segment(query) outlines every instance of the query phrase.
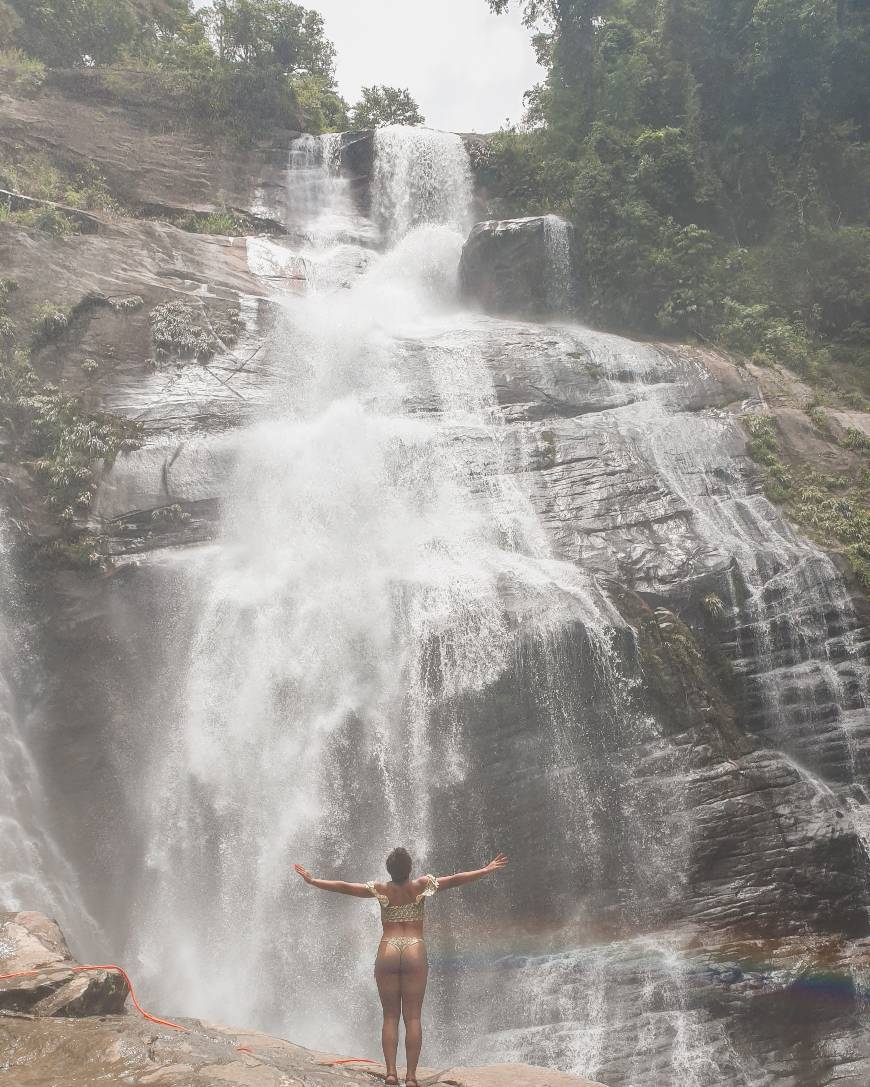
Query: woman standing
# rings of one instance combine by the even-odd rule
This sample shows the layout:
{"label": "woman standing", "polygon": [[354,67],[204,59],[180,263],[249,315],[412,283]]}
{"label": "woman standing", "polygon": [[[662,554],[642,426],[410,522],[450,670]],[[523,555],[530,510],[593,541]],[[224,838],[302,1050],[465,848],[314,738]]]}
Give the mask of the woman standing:
{"label": "woman standing", "polygon": [[481,878],[506,866],[509,858],[501,853],[484,868],[440,877],[429,875],[411,878],[412,860],[406,849],[400,847],[393,850],[386,859],[386,867],[391,879],[385,883],[371,881],[365,884],[316,879],[301,865],[293,865],[296,871],[310,886],[362,898],[375,897],[380,903],[383,932],[375,963],[375,977],[383,1009],[382,1043],[387,1072],[386,1086],[399,1084],[396,1065],[400,1014],[405,1023],[407,1064],[406,1087],[418,1087],[416,1072],[422,1044],[421,1012],[428,974],[428,961],[423,936],[424,902],[437,891],[449,889]]}

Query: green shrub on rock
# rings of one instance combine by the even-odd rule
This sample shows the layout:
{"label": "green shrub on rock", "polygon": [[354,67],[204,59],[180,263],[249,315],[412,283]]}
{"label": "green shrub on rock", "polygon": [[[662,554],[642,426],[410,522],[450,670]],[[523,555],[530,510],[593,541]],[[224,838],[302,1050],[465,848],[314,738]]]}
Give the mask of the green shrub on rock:
{"label": "green shrub on rock", "polygon": [[[770,416],[750,415],[743,418],[750,436],[748,453],[764,470],[765,491],[771,500],[782,504],[791,518],[828,550],[841,551],[849,560],[859,583],[865,591],[870,591],[870,466],[864,465],[855,473],[835,476],[817,472],[811,466],[786,464],[781,453],[774,420]],[[870,443],[863,434],[861,439],[853,438],[851,446],[840,443],[861,453],[870,450]]]}
{"label": "green shrub on rock", "polygon": [[214,354],[216,344],[212,335],[203,328],[198,321],[196,308],[180,300],[159,304],[152,309],[149,318],[151,324],[152,340],[158,352],[165,356],[173,354],[183,357],[192,357],[203,360]]}
{"label": "green shrub on rock", "polygon": [[41,346],[58,338],[68,329],[71,313],[47,301],[37,306],[31,321],[32,335],[32,342],[34,346]]}
{"label": "green shrub on rock", "polygon": [[56,386],[43,384],[23,354],[19,351],[8,364],[0,366],[0,410],[12,439],[11,454],[29,465],[44,485],[48,507],[60,514],[70,508],[87,509],[95,492],[94,466],[99,459],[111,463],[119,452],[135,450],[141,445],[141,427],[131,421],[107,414],[90,412],[80,398],[65,395]]}
{"label": "green shrub on rock", "polygon": [[[1,49],[0,54],[0,78],[7,87],[25,95],[32,95],[41,87],[45,79],[45,65],[40,61],[29,56],[19,49]],[[0,32],[2,32],[2,23],[0,23]]]}

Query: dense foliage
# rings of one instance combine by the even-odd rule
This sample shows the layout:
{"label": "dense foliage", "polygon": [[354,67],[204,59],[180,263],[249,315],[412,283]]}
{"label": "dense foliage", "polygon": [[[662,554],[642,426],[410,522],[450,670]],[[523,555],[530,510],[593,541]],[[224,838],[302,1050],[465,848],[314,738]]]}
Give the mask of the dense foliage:
{"label": "dense foliage", "polygon": [[108,64],[132,53],[140,56],[153,55],[159,52],[160,43],[188,30],[195,23],[187,0],[0,0],[0,29],[5,29],[4,44],[11,41],[26,53],[52,67],[72,67],[91,64]]}
{"label": "dense foliage", "polygon": [[335,90],[334,51],[319,14],[289,0],[215,0],[194,13],[189,0],[0,0],[0,28],[5,43],[51,68],[77,69],[100,76],[100,89],[146,105],[150,103],[177,120],[202,129],[250,138],[276,127],[317,131],[347,126],[347,106]]}
{"label": "dense foliage", "polygon": [[418,105],[408,90],[381,85],[362,87],[360,102],[353,109],[352,122],[354,128],[365,129],[396,125],[415,126],[425,124],[425,118],[421,113]]}
{"label": "dense foliage", "polygon": [[[586,316],[606,326],[646,334],[696,334],[768,361],[779,360],[813,377],[870,390],[870,2],[859,0],[659,0],[526,0],[523,11],[548,78],[529,94],[527,123],[519,130],[499,134],[482,174],[505,214],[558,211],[574,220],[585,274]],[[507,10],[510,0],[487,0],[495,12]]]}

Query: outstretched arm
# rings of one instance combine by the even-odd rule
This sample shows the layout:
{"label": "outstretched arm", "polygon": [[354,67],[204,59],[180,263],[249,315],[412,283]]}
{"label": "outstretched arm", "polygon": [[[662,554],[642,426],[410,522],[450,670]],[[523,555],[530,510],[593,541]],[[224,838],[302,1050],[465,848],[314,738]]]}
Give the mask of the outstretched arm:
{"label": "outstretched arm", "polygon": [[364,898],[370,898],[371,894],[367,886],[359,883],[350,883],[343,881],[324,880],[315,878],[302,866],[294,863],[294,869],[306,883],[319,889]]}
{"label": "outstretched arm", "polygon": [[458,873],[452,875],[436,877],[439,889],[447,889],[471,882],[493,873],[504,867],[508,864],[508,858],[506,854],[500,852],[491,862],[481,869]]}

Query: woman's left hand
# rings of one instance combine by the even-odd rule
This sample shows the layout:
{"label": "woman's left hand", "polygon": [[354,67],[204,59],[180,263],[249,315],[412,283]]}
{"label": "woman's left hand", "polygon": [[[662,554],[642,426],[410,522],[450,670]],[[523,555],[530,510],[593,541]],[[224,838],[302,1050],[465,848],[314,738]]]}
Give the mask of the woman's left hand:
{"label": "woman's left hand", "polygon": [[302,877],[305,882],[309,884],[312,882],[313,878],[309,872],[300,864],[294,864],[294,870]]}
{"label": "woman's left hand", "polygon": [[485,871],[489,872],[493,872],[505,867],[508,863],[508,856],[503,853],[499,853],[495,858],[486,865]]}

